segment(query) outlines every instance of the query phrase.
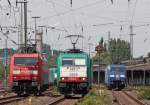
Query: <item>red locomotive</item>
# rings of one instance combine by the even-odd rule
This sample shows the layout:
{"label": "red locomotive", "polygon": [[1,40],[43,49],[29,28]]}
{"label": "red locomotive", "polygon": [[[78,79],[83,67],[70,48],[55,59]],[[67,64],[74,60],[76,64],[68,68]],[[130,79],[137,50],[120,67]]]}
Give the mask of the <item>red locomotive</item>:
{"label": "red locomotive", "polygon": [[38,95],[40,94],[48,88],[49,84],[49,77],[48,65],[46,61],[41,55],[42,54],[34,53],[29,54],[21,53],[19,54],[15,54],[11,57],[10,66],[10,70],[9,83],[13,91],[19,95],[19,96],[21,95],[35,93],[33,94]]}

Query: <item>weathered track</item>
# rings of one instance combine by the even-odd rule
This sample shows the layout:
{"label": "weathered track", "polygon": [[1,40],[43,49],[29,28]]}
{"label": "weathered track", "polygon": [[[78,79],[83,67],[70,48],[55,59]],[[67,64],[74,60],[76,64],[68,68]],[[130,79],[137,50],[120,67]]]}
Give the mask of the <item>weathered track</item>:
{"label": "weathered track", "polygon": [[51,99],[49,103],[45,105],[55,105],[59,103],[60,103],[60,102],[65,100],[65,97],[63,96],[62,96],[55,98]]}
{"label": "weathered track", "polygon": [[1,89],[0,92],[1,93],[6,91]]}
{"label": "weathered track", "polygon": [[[0,98],[0,105],[2,105],[10,103],[17,101],[19,101],[28,97],[29,96],[20,97],[16,95],[10,95],[12,96],[3,97],[5,98]],[[49,95],[52,89],[50,89],[42,93],[44,95]],[[2,93],[7,91],[3,90],[1,90],[0,92],[2,92]],[[34,96],[32,93],[31,96],[33,95]]]}
{"label": "weathered track", "polygon": [[54,98],[47,104],[45,105],[72,105],[78,102],[79,98],[75,97],[66,98],[63,96],[59,96],[61,97]]}
{"label": "weathered track", "polygon": [[3,98],[0,99],[0,105],[2,105],[16,101],[24,99],[26,97],[19,97],[16,95],[12,96]]}
{"label": "weathered track", "polygon": [[140,101],[126,92],[127,91],[112,91],[113,98],[113,102],[114,101],[120,105],[146,105]]}

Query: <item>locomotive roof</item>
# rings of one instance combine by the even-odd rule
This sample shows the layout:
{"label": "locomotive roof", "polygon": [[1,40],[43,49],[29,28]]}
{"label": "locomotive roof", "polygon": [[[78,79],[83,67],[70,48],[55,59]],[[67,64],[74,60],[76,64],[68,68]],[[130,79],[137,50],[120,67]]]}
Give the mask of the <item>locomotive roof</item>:
{"label": "locomotive roof", "polygon": [[79,49],[69,49],[65,52],[70,53],[82,53],[84,52]]}
{"label": "locomotive roof", "polygon": [[40,54],[36,53],[17,53],[12,56],[17,57],[37,57],[42,56]]}
{"label": "locomotive roof", "polygon": [[109,69],[114,67],[121,68],[125,69],[126,68],[125,65],[121,64],[110,64],[112,65],[108,65],[107,68],[108,69],[109,67]]}
{"label": "locomotive roof", "polygon": [[107,66],[114,67],[125,67],[125,65],[121,64],[111,64]]}
{"label": "locomotive roof", "polygon": [[78,57],[76,56],[81,57],[86,57],[88,54],[84,52],[80,53],[76,53],[68,52],[63,52],[59,54],[61,55],[59,56],[68,57]]}
{"label": "locomotive roof", "polygon": [[58,58],[81,58],[90,59],[90,55],[89,57],[88,54],[84,52],[80,53],[71,53],[63,52],[59,54]]}

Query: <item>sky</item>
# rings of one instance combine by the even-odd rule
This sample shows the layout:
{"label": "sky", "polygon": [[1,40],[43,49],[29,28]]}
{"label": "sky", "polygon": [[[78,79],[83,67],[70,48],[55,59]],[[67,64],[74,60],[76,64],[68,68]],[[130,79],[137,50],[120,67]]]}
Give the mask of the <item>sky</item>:
{"label": "sky", "polygon": [[[57,30],[48,28],[46,32],[46,28],[43,28],[43,42],[52,45],[53,49],[64,50],[72,47],[69,40],[64,37],[71,34],[79,34],[84,36],[84,38],[78,41],[77,47],[82,49],[88,53],[89,48],[88,43],[92,43],[91,49],[91,53],[94,54],[94,48],[102,36],[107,43],[108,41],[108,32],[110,32],[110,38],[120,38],[127,41],[130,41],[129,33],[130,33],[129,27],[132,23],[133,27],[134,37],[134,43],[133,47],[134,51],[134,57],[145,56],[150,52],[150,46],[149,48],[150,40],[150,12],[149,14],[150,8],[150,0],[129,0],[130,2],[127,0],[113,0],[113,4],[110,0],[72,0],[72,6],[69,0],[28,0],[28,27],[32,28],[28,30],[28,37],[34,38],[34,32],[33,34],[34,26],[34,21],[33,16],[38,16],[41,18],[37,19],[37,26],[56,27]],[[9,4],[6,0],[0,0],[0,26],[14,26],[18,27],[20,24],[20,14],[21,8],[20,4],[16,4],[16,0],[10,0],[11,6]],[[8,37],[9,35],[8,47],[12,47],[16,48],[18,47],[9,40],[15,40],[18,44],[18,35],[20,35],[17,29],[14,29],[9,32]],[[0,38],[3,40],[0,40],[1,45],[0,46],[2,49],[5,45],[5,38],[0,32]],[[4,33],[10,29],[3,29]],[[18,32],[15,33],[14,30]]]}

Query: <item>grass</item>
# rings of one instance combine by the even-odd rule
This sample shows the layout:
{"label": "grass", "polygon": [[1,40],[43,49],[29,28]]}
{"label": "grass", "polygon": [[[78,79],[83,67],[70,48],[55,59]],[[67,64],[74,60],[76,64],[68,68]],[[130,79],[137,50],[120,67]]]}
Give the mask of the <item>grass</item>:
{"label": "grass", "polygon": [[98,93],[96,89],[92,89],[84,98],[80,99],[78,103],[75,105],[111,105],[109,104],[108,103],[107,98],[105,94],[106,93],[104,93],[100,95],[96,94]]}
{"label": "grass", "polygon": [[139,99],[143,99],[150,100],[150,86],[135,86],[130,88],[136,89],[135,90],[136,94],[137,92],[138,98]]}
{"label": "grass", "polygon": [[52,97],[56,96],[60,96],[60,92],[59,94],[58,90],[56,86],[54,86],[52,91],[51,92],[51,96],[54,96]]}
{"label": "grass", "polygon": [[140,89],[139,92],[138,98],[141,99],[145,99],[150,100],[150,88],[143,88],[145,89]]}

